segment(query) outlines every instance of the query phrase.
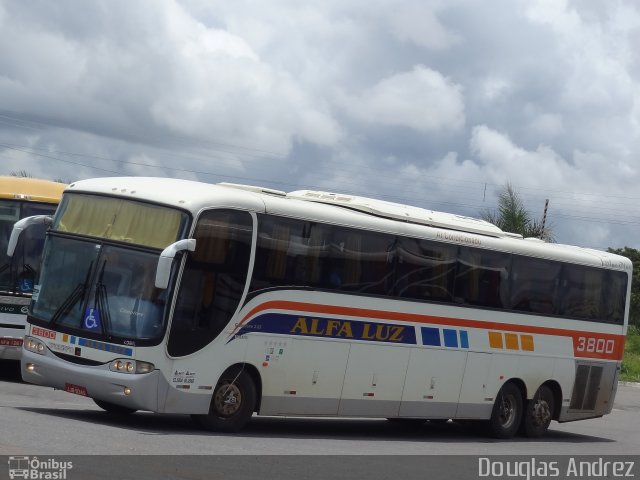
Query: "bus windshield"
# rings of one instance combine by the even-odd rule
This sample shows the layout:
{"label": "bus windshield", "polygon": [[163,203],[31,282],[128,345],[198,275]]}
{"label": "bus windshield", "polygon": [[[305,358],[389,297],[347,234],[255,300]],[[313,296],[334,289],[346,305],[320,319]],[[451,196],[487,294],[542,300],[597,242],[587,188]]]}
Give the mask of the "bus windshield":
{"label": "bus windshield", "polygon": [[52,215],[56,209],[56,205],[34,203],[11,200],[0,200],[0,291],[7,293],[20,294],[31,294],[38,272],[46,229],[46,225],[35,225],[27,230],[21,235],[13,257],[7,257],[7,247],[13,225],[17,221],[22,218],[34,215]]}
{"label": "bus windshield", "polygon": [[167,291],[154,288],[154,278],[159,252],[142,251],[113,245],[101,245],[75,239],[52,236],[47,243],[40,281],[35,289],[32,306],[32,315],[50,326],[58,326],[62,329],[79,335],[141,340],[153,340],[163,332]]}
{"label": "bus windshield", "polygon": [[160,206],[115,198],[78,194],[65,194],[51,229],[61,232],[90,236],[111,240],[130,243],[153,248],[163,248],[176,241],[186,222],[186,215],[178,210]]}
{"label": "bus windshield", "polygon": [[46,243],[41,275],[35,287],[31,309],[32,319],[37,323],[78,335],[113,340],[153,341],[160,338],[165,324],[166,290],[155,288],[154,281],[158,260],[162,249],[184,236],[188,222],[187,214],[175,209],[140,202],[107,197],[78,194],[66,194],[61,203]]}

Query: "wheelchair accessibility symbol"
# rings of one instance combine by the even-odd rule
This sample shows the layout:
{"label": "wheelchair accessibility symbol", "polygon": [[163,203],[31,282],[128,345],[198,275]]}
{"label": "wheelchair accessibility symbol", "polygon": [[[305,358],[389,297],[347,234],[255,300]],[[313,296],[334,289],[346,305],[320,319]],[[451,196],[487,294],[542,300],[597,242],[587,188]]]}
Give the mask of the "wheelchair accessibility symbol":
{"label": "wheelchair accessibility symbol", "polygon": [[98,309],[93,308],[89,308],[85,311],[84,322],[84,327],[89,330],[100,330],[101,326],[100,321],[100,313]]}

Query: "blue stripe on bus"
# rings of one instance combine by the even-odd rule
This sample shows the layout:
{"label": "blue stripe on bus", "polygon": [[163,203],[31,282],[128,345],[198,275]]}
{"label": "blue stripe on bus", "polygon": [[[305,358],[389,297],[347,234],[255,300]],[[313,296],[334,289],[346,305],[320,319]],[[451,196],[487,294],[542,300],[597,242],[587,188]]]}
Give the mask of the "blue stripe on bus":
{"label": "blue stripe on bus", "polygon": [[437,328],[426,327],[422,327],[421,330],[422,337],[422,341],[423,345],[435,346],[439,346],[441,345],[439,329]]}
{"label": "blue stripe on bus", "polygon": [[460,344],[461,348],[469,348],[468,335],[467,331],[463,330],[459,330],[460,338]]}
{"label": "blue stripe on bus", "polygon": [[[469,347],[468,332],[465,330],[443,329],[432,327],[421,327],[422,344],[426,346],[443,346],[450,348],[463,348],[468,349]],[[442,339],[441,336],[441,330],[442,332]]]}
{"label": "blue stripe on bus", "polygon": [[267,313],[258,316],[246,324],[237,332],[236,336],[251,333],[262,333],[331,338],[365,341],[371,341],[402,344],[417,344],[414,326],[374,322],[368,321],[348,320],[315,316],[307,316],[277,313]]}
{"label": "blue stripe on bus", "polygon": [[[415,327],[411,326],[376,322],[366,322],[358,320],[348,320],[315,316],[309,316],[279,313],[265,313],[260,315],[243,325],[240,329],[229,341],[238,336],[253,333],[279,334],[301,336],[345,339],[349,340],[370,341],[417,345]],[[434,327],[420,327],[420,332],[422,339],[422,344],[426,346],[444,346],[450,348],[469,348],[468,330],[442,329]]]}
{"label": "blue stripe on bus", "polygon": [[448,329],[443,329],[444,344],[447,348],[448,347],[458,348],[458,337],[457,332],[456,330]]}
{"label": "blue stripe on bus", "polygon": [[83,338],[78,338],[78,345],[103,351],[123,355],[132,356],[133,350],[129,348],[117,345],[114,345],[96,341]]}

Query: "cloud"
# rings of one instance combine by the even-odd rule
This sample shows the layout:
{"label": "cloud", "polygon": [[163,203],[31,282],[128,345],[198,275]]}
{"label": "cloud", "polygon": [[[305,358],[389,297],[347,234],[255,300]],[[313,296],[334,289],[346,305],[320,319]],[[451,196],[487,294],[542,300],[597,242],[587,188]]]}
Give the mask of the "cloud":
{"label": "cloud", "polygon": [[[288,72],[263,61],[244,39],[223,29],[206,26],[191,16],[176,2],[164,0],[155,2],[144,1],[131,5],[121,2],[109,3],[109,21],[97,22],[95,31],[88,33],[63,26],[17,6],[16,21],[5,21],[0,32],[0,53],[4,59],[0,74],[0,86],[6,99],[3,108],[32,114],[52,123],[113,137],[153,143],[171,136],[201,138],[223,138],[230,142],[287,154],[296,138],[324,145],[334,144],[341,136],[340,128],[321,99],[313,98]],[[100,7],[86,4],[78,8],[88,17],[100,17]],[[116,19],[140,20],[137,28]],[[41,22],[39,28],[29,28],[32,24]]]}
{"label": "cloud", "polygon": [[636,9],[620,1],[611,2],[614,8],[603,16],[593,14],[588,8],[580,12],[576,4],[572,4],[565,0],[538,0],[531,3],[526,12],[527,17],[532,21],[548,27],[556,37],[558,53],[567,64],[562,67],[568,74],[562,89],[562,100],[568,108],[597,110],[602,113],[617,111],[628,107],[628,100],[635,90],[634,81],[629,72],[629,65],[635,56],[633,47],[627,40],[629,32],[640,28],[640,15]]}
{"label": "cloud", "polygon": [[215,2],[207,0],[98,0],[87,2],[32,0],[25,2],[0,1],[0,166],[6,171],[26,168],[36,175],[69,179],[118,174],[156,175],[265,185],[281,189],[316,188],[357,193],[471,216],[495,204],[497,191],[508,180],[521,191],[527,203],[537,210],[547,197],[560,232],[558,241],[602,247],[626,244],[639,247],[640,204],[638,196],[640,136],[640,8],[635,0],[612,0],[606,3],[569,0],[495,1],[488,5],[468,0],[329,0],[306,4],[287,0]]}
{"label": "cloud", "polygon": [[436,14],[434,7],[427,2],[421,1],[417,3],[409,2],[399,3],[390,16],[390,29],[393,35],[403,42],[412,42],[418,46],[433,50],[443,50],[461,42],[461,37],[457,34],[452,32],[442,25]]}
{"label": "cloud", "polygon": [[448,79],[438,72],[423,66],[415,66],[412,71],[395,74],[381,80],[372,87],[367,89],[360,94],[346,95],[343,101],[347,112],[353,117],[365,122],[406,127],[422,132],[427,132],[450,129],[455,130],[463,128],[465,120],[462,87]]}

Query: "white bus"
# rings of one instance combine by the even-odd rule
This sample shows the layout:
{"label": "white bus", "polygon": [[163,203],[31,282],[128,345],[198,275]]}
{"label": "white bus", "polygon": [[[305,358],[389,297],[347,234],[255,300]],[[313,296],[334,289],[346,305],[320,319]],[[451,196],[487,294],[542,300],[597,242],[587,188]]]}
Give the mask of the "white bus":
{"label": "white bus", "polygon": [[240,430],[254,415],[379,417],[393,419],[483,419],[496,437],[509,438],[519,431],[528,436],[542,436],[552,419],[563,422],[602,416],[612,410],[627,324],[631,268],[630,260],[604,252],[543,242],[506,233],[484,221],[358,197],[309,191],[287,193],[257,187],[154,178],[100,178],[69,185],[47,235],[43,263],[30,308],[22,362],[24,380],[90,397],[105,411],[123,414],[138,410],[188,414],[203,428],[229,432]]}
{"label": "white bus", "polygon": [[25,329],[26,315],[34,284],[39,268],[46,227],[41,221],[40,226],[29,229],[16,246],[13,257],[7,256],[7,248],[14,223],[23,218],[40,215],[38,218],[49,217],[54,213],[62,195],[65,185],[55,182],[40,179],[0,176],[0,360],[8,359],[15,360],[20,359]]}

